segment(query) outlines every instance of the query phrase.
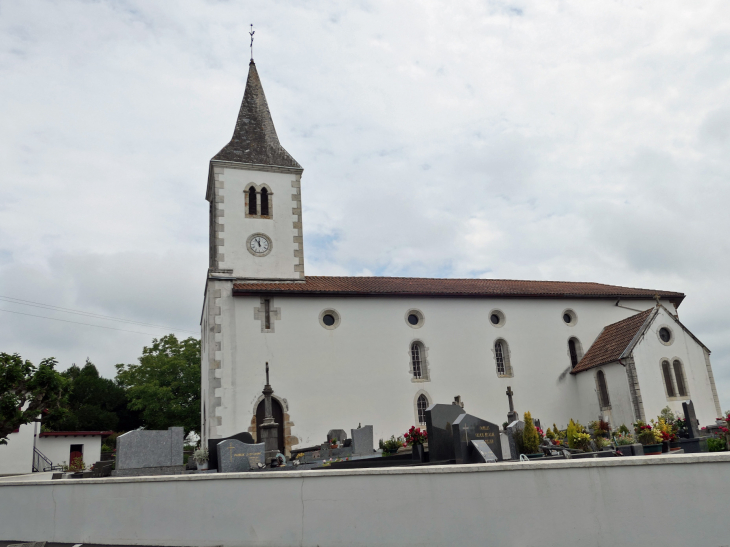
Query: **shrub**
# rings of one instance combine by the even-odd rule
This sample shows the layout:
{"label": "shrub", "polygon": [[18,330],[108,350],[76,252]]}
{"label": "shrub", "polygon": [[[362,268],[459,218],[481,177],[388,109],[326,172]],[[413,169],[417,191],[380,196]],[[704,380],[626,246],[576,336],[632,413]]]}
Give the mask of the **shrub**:
{"label": "shrub", "polygon": [[575,422],[571,419],[568,425],[566,436],[566,439],[570,448],[576,449],[580,448],[576,443],[576,435],[580,433],[585,433],[585,429],[579,422]]}
{"label": "shrub", "polygon": [[620,433],[614,436],[614,440],[618,446],[622,446],[634,444],[636,443],[634,436],[629,433],[626,427],[627,433]]}
{"label": "shrub", "polygon": [[590,434],[582,432],[578,432],[574,434],[573,441],[574,445],[572,448],[580,449],[586,451],[590,451],[590,446],[591,438]]}
{"label": "shrub", "polygon": [[524,420],[523,441],[524,449],[527,454],[532,454],[538,452],[540,440],[538,432],[531,417],[531,413],[529,411],[524,413]]}
{"label": "shrub", "polygon": [[395,436],[391,436],[389,440],[384,441],[380,440],[380,447],[383,451],[383,456],[391,455],[396,453],[400,447],[405,446],[405,442],[403,437],[395,438]]}
{"label": "shrub", "polygon": [[727,449],[726,445],[726,441],[721,438],[710,437],[712,438],[708,438],[708,447],[710,452],[724,451]]}

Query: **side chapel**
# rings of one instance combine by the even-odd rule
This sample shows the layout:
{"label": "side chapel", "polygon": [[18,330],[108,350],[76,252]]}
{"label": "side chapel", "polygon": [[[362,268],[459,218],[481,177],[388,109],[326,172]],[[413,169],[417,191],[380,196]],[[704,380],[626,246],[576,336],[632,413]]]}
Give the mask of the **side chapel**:
{"label": "side chapel", "polygon": [[376,439],[404,433],[412,424],[424,424],[425,410],[430,404],[448,402],[460,394],[468,412],[500,424],[506,419],[508,408],[505,390],[511,385],[517,412],[529,411],[545,423],[564,427],[571,417],[585,422],[602,417],[614,426],[654,417],[666,406],[681,412],[681,402],[692,399],[700,423],[711,423],[721,412],[707,348],[679,321],[678,308],[686,295],[678,292],[621,287],[596,283],[481,279],[451,279],[306,276],[303,243],[301,166],[279,142],[255,63],[251,60],[244,96],[231,140],[210,161],[206,198],[210,213],[209,263],[202,314],[202,442],[248,431],[258,440],[264,414],[262,388],[266,382],[264,364],[270,362],[274,418],[279,427],[280,451],[287,452],[322,442],[330,429],[356,427],[358,423],[373,424]]}

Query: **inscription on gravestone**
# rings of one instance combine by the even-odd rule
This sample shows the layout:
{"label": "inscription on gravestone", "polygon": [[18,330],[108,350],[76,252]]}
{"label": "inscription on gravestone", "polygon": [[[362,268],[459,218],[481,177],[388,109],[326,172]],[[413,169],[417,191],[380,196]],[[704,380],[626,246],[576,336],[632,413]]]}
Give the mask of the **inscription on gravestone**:
{"label": "inscription on gravestone", "polygon": [[472,459],[470,441],[483,441],[487,444],[494,455],[501,454],[501,441],[499,435],[499,426],[497,425],[469,414],[464,414],[457,417],[452,426],[455,458],[457,463],[470,463]]}
{"label": "inscription on gravestone", "polygon": [[217,445],[223,441],[231,439],[239,441],[246,444],[254,444],[255,442],[251,434],[247,432],[242,432],[230,437],[208,440],[209,460],[209,469],[217,469],[217,464],[218,460],[217,453]]}
{"label": "inscription on gravestone", "polygon": [[249,471],[251,469],[258,469],[258,463],[265,464],[265,443],[251,444],[246,444],[233,439],[229,439],[221,442],[217,445],[218,463],[218,473]]}
{"label": "inscription on gravestone", "polygon": [[429,461],[432,462],[451,460],[455,459],[452,425],[459,416],[465,414],[464,409],[457,405],[451,404],[434,404],[427,408],[425,412],[426,416],[426,424],[428,439],[429,457]]}

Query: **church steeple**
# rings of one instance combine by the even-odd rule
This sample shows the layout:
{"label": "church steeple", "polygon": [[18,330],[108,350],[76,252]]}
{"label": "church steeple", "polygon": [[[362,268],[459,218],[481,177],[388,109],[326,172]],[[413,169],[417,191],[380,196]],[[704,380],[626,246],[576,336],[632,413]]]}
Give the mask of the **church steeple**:
{"label": "church steeple", "polygon": [[275,166],[296,169],[302,169],[296,160],[283,148],[279,142],[260,79],[254,61],[251,59],[245,91],[233,135],[230,141],[212,160],[218,160],[257,165]]}

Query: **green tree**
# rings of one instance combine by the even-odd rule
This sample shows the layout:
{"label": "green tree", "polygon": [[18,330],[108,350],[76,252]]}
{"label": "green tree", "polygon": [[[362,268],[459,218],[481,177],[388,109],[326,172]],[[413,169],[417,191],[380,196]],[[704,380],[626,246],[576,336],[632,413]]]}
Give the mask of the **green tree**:
{"label": "green tree", "polygon": [[64,403],[60,408],[52,412],[46,422],[47,427],[54,431],[126,431],[140,427],[142,423],[139,413],[129,409],[125,389],[113,380],[101,377],[95,365],[87,359],[85,365],[81,368],[74,364],[61,374],[68,382],[68,394]]}
{"label": "green tree", "polygon": [[525,453],[530,454],[538,453],[540,440],[539,439],[539,435],[531,417],[531,414],[528,410],[523,416],[525,425],[523,431],[523,442]]}
{"label": "green tree", "polygon": [[130,401],[129,408],[140,412],[145,426],[150,429],[164,429],[174,426],[184,426],[186,434],[192,431],[200,432],[200,341],[192,337],[179,341],[172,333],[158,340],[154,339],[152,345],[144,348],[138,364],[117,364],[117,383],[127,390],[127,395]]}
{"label": "green tree", "polygon": [[8,435],[22,425],[35,421],[46,410],[57,406],[63,397],[66,380],[54,369],[58,362],[53,358],[43,359],[37,368],[28,360],[23,361],[21,357],[17,354],[10,355],[5,353],[0,353],[0,444],[7,444]]}

